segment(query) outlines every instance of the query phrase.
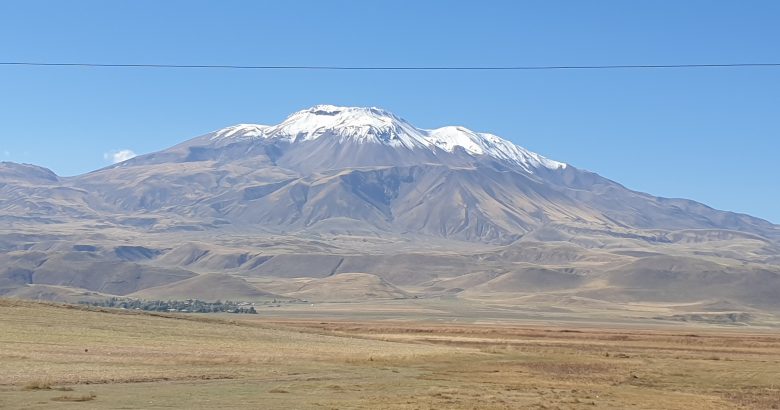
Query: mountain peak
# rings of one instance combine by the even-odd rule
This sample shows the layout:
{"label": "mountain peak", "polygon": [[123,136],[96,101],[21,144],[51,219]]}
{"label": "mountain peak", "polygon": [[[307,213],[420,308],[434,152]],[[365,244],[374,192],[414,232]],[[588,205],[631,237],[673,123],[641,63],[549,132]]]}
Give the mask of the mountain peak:
{"label": "mountain peak", "polygon": [[270,139],[295,143],[317,140],[322,137],[335,138],[340,142],[377,143],[398,148],[453,152],[460,148],[471,156],[487,156],[523,167],[530,172],[532,168],[544,167],[552,169],[566,168],[566,164],[551,160],[516,145],[493,134],[478,133],[461,126],[450,126],[429,130],[417,128],[405,120],[386,110],[375,107],[346,107],[331,105],[316,105],[309,108],[295,112],[279,124],[270,126],[253,124],[240,124],[222,129],[212,134],[212,140]]}
{"label": "mountain peak", "polygon": [[381,108],[375,107],[340,106],[325,104],[321,104],[293,113],[290,117],[296,116],[298,114],[306,113],[321,116],[330,116],[349,115],[355,117],[365,116],[375,118],[384,118],[402,120],[394,114]]}
{"label": "mountain peak", "polygon": [[298,111],[290,115],[281,123],[271,126],[251,124],[241,124],[222,129],[214,133],[213,139],[253,139],[258,138],[284,140],[290,142],[301,142],[314,140],[326,136],[338,138],[342,142],[349,141],[382,143],[393,146],[413,149],[427,146],[422,132],[404,120],[388,111],[375,107],[343,107],[331,105],[317,105],[310,108]]}
{"label": "mountain peak", "polygon": [[412,148],[421,148],[425,146],[424,136],[418,129],[399,117],[385,110],[374,107],[342,107],[330,105],[318,105],[307,109],[299,111],[291,115],[281,123],[268,129],[267,133],[271,136],[281,137],[295,142],[313,140],[325,135],[338,138],[342,141],[351,140],[358,142],[376,142],[399,147]]}

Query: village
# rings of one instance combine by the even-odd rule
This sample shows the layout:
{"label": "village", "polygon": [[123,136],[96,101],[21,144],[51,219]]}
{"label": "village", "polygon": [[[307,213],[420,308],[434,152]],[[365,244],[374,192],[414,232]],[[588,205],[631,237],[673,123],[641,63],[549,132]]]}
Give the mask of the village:
{"label": "village", "polygon": [[[249,314],[257,314],[254,303],[239,301],[222,301],[208,302],[195,299],[177,300],[146,300],[130,298],[120,298],[112,297],[101,301],[79,302],[82,304],[99,307],[117,308],[122,309],[161,312],[202,313],[226,313]],[[281,302],[274,300],[264,304],[269,305],[274,305]]]}

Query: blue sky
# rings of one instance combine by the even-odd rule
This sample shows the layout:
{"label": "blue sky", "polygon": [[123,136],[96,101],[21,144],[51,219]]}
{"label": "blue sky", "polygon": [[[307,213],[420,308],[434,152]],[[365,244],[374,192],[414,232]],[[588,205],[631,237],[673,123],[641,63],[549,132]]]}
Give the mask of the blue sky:
{"label": "blue sky", "polygon": [[[242,122],[277,123],[291,112],[319,103],[385,107],[423,129],[455,124],[502,136],[543,155],[597,172],[631,188],[662,196],[691,198],[718,208],[748,213],[780,223],[780,168],[780,68],[497,72],[373,72],[207,71],[12,67],[0,67],[0,159],[46,166],[63,176],[82,173],[107,165],[106,153],[128,149],[140,154],[155,151],[209,131]],[[7,0],[0,3],[0,61],[274,65],[546,65],[780,62],[780,1],[683,1],[352,1],[65,1]]]}

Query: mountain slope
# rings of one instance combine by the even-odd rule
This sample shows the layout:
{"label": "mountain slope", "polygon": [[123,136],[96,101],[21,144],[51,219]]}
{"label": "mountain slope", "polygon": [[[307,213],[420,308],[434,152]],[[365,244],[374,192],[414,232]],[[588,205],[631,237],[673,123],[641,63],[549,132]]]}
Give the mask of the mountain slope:
{"label": "mountain slope", "polygon": [[635,192],[603,177],[535,154],[491,134],[476,133],[461,127],[445,127],[434,130],[420,130],[398,117],[381,109],[318,106],[293,114],[279,125],[239,125],[215,131],[161,152],[137,157],[120,164],[72,179],[66,185],[95,192],[99,198],[92,201],[106,211],[173,212],[178,215],[225,220],[230,223],[253,224],[282,231],[302,229],[332,218],[351,218],[365,222],[381,231],[414,232],[463,240],[507,243],[546,223],[583,223],[609,229],[730,229],[777,239],[780,233],[776,225],[745,215],[718,211],[692,201],[660,198]]}
{"label": "mountain slope", "polygon": [[378,108],[317,106],[296,113],[277,125],[241,124],[208,133],[159,152],[151,153],[80,176],[62,178],[43,168],[0,162],[0,294],[78,294],[79,289],[117,295],[217,295],[215,286],[224,286],[227,293],[260,297],[244,279],[307,283],[306,293],[324,301],[329,296],[324,287],[337,286],[341,295],[368,295],[347,287],[380,288],[388,298],[407,294],[464,297],[551,292],[558,298],[583,297],[617,303],[637,300],[710,303],[708,296],[746,306],[777,307],[769,294],[777,288],[780,259],[780,226],[746,215],[716,210],[691,200],[661,198],[632,190],[589,171],[536,154],[499,137],[454,126],[429,130],[417,128],[398,116]]}

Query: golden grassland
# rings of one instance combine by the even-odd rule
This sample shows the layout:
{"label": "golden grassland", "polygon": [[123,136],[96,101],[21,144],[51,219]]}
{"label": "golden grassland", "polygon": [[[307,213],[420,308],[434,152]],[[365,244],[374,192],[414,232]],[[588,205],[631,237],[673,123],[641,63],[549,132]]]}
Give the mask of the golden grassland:
{"label": "golden grassland", "polygon": [[244,316],[166,315],[5,300],[0,299],[0,408],[82,408],[394,408],[417,409],[465,408],[612,408],[679,409],[780,408],[780,333],[719,330],[711,327],[642,330],[507,324],[475,325],[432,324],[421,321],[313,320]]}

